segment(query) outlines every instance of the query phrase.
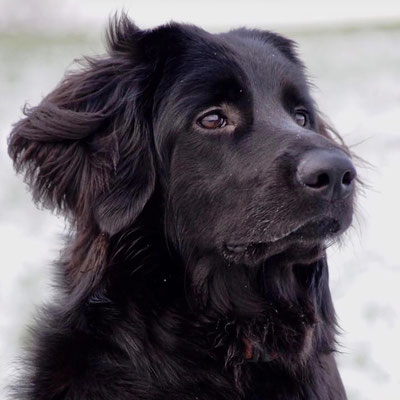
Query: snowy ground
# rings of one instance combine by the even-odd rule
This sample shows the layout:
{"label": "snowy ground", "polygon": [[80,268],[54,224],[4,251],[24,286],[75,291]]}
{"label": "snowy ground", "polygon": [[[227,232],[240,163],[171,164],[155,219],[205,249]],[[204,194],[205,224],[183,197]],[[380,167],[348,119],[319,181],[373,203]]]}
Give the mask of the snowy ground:
{"label": "snowy ground", "polygon": [[[396,362],[399,353],[398,338],[400,334],[400,260],[399,256],[400,196],[399,180],[400,156],[400,24],[380,29],[364,25],[362,29],[329,29],[285,31],[299,43],[299,50],[309,69],[310,76],[319,89],[314,90],[317,101],[358,155],[367,160],[369,164],[359,165],[359,171],[367,186],[359,199],[358,218],[341,248],[330,249],[331,286],[342,329],[340,363],[341,372],[351,400],[398,400],[400,396],[400,380]],[[46,212],[35,209],[20,178],[15,177],[6,154],[6,137],[10,130],[10,125],[21,115],[20,109],[25,101],[34,104],[55,85],[73,59],[82,54],[93,54],[101,49],[101,43],[93,33],[72,34],[60,30],[52,34],[0,33],[0,182],[0,244],[1,249],[0,312],[0,398],[2,384],[12,370],[11,363],[26,339],[25,325],[31,320],[35,308],[51,295],[50,276],[52,259],[56,258],[60,247],[63,222]]]}

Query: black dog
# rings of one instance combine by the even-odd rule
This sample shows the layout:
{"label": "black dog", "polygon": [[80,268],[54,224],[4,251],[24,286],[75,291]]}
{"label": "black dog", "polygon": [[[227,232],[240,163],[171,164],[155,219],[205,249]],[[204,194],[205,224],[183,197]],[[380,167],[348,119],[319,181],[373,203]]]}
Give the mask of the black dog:
{"label": "black dog", "polygon": [[147,31],[140,30],[124,16],[113,21],[109,33],[109,47],[106,57],[86,59],[86,67],[71,73],[38,106],[25,111],[26,117],[16,124],[9,141],[9,151],[18,171],[23,171],[37,202],[63,213],[71,220],[72,232],[59,266],[60,297],[57,303],[47,307],[36,327],[27,378],[18,385],[16,398],[33,400],[236,399],[346,399],[335,361],[335,317],[329,289],[325,247],[351,224],[356,173],[345,145],[336,144],[310,96],[304,70],[291,41],[268,31],[240,29],[215,36],[191,25],[171,24]]}

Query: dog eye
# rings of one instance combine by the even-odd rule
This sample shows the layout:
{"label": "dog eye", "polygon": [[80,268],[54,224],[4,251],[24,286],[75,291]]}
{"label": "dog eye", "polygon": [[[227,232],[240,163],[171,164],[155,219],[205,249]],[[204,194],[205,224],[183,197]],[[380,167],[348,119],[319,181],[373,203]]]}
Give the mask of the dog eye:
{"label": "dog eye", "polygon": [[298,125],[303,127],[307,125],[308,121],[308,116],[306,112],[304,111],[296,111],[294,118],[296,122]]}
{"label": "dog eye", "polygon": [[221,115],[222,114],[215,112],[213,112],[201,117],[197,122],[202,128],[207,129],[217,129],[222,128],[226,126],[227,122],[226,118]]}

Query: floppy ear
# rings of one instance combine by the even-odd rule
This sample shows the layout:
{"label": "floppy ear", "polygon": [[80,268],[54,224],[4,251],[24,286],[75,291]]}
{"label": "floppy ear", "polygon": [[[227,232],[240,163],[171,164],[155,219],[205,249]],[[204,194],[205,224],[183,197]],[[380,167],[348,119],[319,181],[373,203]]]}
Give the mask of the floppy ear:
{"label": "floppy ear", "polygon": [[151,74],[142,63],[138,41],[144,35],[125,15],[111,24],[108,36],[108,54],[101,58],[87,58],[83,69],[67,74],[62,83],[36,107],[24,110],[25,117],[15,125],[9,139],[9,153],[18,172],[23,172],[36,202],[52,209],[60,211],[71,218],[78,226],[96,223],[102,231],[112,235],[132,223],[141,212],[154,190],[156,178],[150,115],[146,110],[151,109]]}
{"label": "floppy ear", "polygon": [[255,29],[240,28],[232,31],[232,32],[240,35],[249,37],[257,39],[274,46],[277,49],[286,57],[293,62],[300,66],[304,66],[297,54],[297,44],[296,42],[281,35],[271,31]]}

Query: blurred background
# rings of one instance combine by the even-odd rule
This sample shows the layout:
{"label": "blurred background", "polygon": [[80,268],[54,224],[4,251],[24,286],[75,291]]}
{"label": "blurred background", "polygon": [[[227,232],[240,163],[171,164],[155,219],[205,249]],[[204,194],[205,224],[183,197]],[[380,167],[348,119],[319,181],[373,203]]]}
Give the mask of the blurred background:
{"label": "blurred background", "polygon": [[151,0],[65,0],[58,2],[51,0],[0,0],[0,269],[0,398],[6,398],[4,387],[14,373],[14,363],[28,337],[27,325],[32,321],[37,307],[52,296],[52,260],[57,258],[62,245],[63,221],[46,211],[36,209],[20,177],[15,176],[6,151],[6,139],[13,123],[21,117],[21,109],[25,102],[34,105],[55,86],[75,59],[83,55],[103,53],[104,30],[109,16],[115,11],[124,9],[140,27],[147,28],[172,20],[197,24],[212,32],[243,26],[274,30],[290,37],[298,42],[300,55],[308,67],[309,76],[315,85],[314,95],[322,110],[330,119],[356,154],[368,162],[358,164],[359,172],[366,185],[359,197],[357,218],[342,244],[329,249],[332,292],[342,330],[338,358],[342,376],[351,400],[400,400],[399,348],[400,328],[400,259],[399,255],[400,194],[400,0],[365,1],[273,0],[222,0],[217,1]]}

